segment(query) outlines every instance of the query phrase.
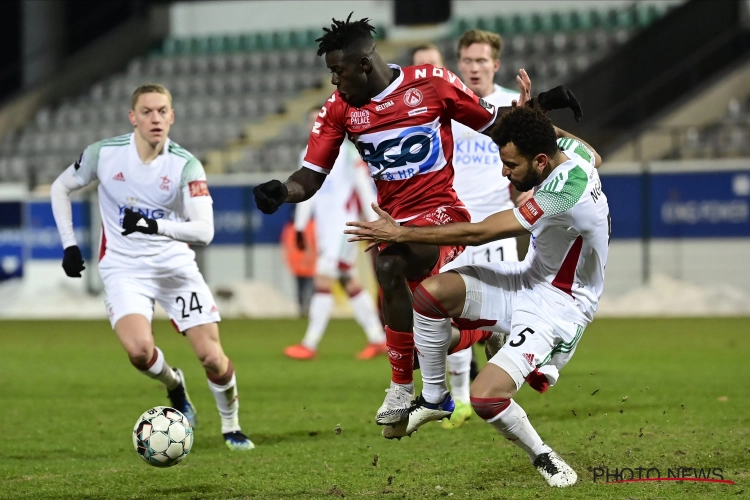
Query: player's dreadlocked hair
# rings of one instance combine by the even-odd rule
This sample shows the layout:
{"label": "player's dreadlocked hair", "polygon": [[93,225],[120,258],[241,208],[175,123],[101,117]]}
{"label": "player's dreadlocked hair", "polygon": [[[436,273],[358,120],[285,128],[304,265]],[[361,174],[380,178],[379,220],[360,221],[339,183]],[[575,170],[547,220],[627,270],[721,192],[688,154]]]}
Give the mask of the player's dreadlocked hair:
{"label": "player's dreadlocked hair", "polygon": [[532,158],[539,154],[545,154],[553,157],[559,149],[557,145],[554,127],[550,119],[541,112],[524,106],[515,108],[500,117],[498,123],[494,125],[490,133],[492,140],[501,148],[511,142],[515,145],[521,155],[527,158]]}
{"label": "player's dreadlocked hair", "polygon": [[330,29],[324,27],[325,34],[322,37],[314,40],[320,44],[317,53],[320,56],[332,51],[345,49],[354,42],[366,38],[372,38],[372,34],[376,32],[375,28],[369,23],[370,19],[365,18],[355,21],[350,21],[353,11],[345,21],[332,19],[333,23]]}

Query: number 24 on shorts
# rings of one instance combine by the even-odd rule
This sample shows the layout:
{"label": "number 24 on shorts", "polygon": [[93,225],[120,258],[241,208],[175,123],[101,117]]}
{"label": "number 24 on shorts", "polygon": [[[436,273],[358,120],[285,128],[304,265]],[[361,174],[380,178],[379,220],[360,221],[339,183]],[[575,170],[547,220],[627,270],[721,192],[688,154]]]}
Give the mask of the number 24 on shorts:
{"label": "number 24 on shorts", "polygon": [[[202,314],[203,307],[200,303],[196,292],[191,292],[190,297],[188,302],[183,296],[179,296],[175,299],[176,303],[181,304],[182,310],[181,316],[183,319],[190,317],[190,313],[197,310],[199,314]],[[189,308],[186,313],[186,307],[190,307]]]}

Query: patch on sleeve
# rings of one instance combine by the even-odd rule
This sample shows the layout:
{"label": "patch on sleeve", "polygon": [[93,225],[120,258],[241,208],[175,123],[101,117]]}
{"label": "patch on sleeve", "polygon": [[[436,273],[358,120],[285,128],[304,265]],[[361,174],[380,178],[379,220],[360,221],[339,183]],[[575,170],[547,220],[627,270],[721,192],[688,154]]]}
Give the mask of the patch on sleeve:
{"label": "patch on sleeve", "polygon": [[544,212],[537,203],[535,199],[533,197],[518,209],[520,213],[524,218],[528,224],[532,225],[536,223],[544,214]]}
{"label": "patch on sleeve", "polygon": [[479,98],[479,104],[484,108],[491,114],[494,113],[494,105],[491,104],[482,98]]}
{"label": "patch on sleeve", "polygon": [[188,183],[191,198],[192,197],[205,196],[209,196],[209,192],[207,186],[206,180],[195,180],[197,181],[192,181]]}

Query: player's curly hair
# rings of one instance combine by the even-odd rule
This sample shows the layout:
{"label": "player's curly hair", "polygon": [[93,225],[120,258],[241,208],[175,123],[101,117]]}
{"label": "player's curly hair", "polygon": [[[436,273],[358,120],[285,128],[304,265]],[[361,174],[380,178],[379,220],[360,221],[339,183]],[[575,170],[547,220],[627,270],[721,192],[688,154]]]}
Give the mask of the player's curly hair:
{"label": "player's curly hair", "polygon": [[319,42],[319,47],[317,53],[319,57],[326,53],[337,50],[343,50],[359,40],[368,39],[372,40],[372,34],[376,32],[375,28],[369,23],[370,19],[365,18],[355,21],[351,21],[352,11],[345,21],[333,19],[330,29],[324,27],[325,34],[314,41]]}
{"label": "player's curly hair", "polygon": [[515,145],[521,155],[527,158],[533,158],[541,153],[553,157],[559,150],[554,126],[549,118],[541,112],[524,106],[515,108],[501,116],[497,124],[493,126],[490,135],[493,141],[501,148],[511,142]]}

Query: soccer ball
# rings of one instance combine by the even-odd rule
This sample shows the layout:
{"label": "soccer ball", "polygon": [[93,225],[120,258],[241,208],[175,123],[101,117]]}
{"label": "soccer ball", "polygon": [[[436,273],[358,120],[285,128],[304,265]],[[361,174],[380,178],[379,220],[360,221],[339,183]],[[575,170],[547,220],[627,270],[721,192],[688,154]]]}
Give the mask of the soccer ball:
{"label": "soccer ball", "polygon": [[139,418],[134,426],[132,439],[136,451],[142,459],[151,465],[158,467],[171,467],[181,462],[190,451],[193,443],[193,430],[186,417],[179,411],[171,407],[157,406],[143,413]]}

